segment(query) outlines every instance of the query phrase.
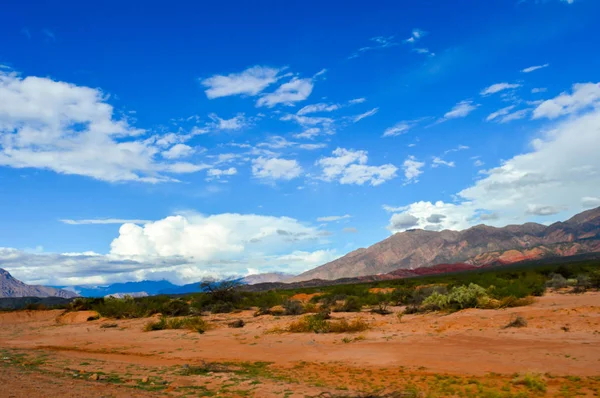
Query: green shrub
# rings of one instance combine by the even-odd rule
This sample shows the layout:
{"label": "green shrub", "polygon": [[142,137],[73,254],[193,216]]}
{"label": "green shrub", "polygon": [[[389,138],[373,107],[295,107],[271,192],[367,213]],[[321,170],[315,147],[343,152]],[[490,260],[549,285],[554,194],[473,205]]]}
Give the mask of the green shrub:
{"label": "green shrub", "polygon": [[546,282],[546,287],[557,289],[563,288],[567,286],[567,279],[562,276],[561,274],[557,273],[553,274],[551,274],[551,279]]}
{"label": "green shrub", "polygon": [[303,304],[298,301],[292,300],[287,300],[281,305],[284,309],[284,315],[300,315],[304,313],[304,309],[302,305]]}
{"label": "green shrub", "polygon": [[362,305],[359,298],[355,296],[351,296],[347,297],[343,305],[334,309],[334,312],[360,312],[362,309]]}
{"label": "green shrub", "polygon": [[427,311],[431,311],[442,310],[447,309],[449,305],[449,298],[447,295],[441,294],[437,292],[434,292],[422,302],[422,309]]}

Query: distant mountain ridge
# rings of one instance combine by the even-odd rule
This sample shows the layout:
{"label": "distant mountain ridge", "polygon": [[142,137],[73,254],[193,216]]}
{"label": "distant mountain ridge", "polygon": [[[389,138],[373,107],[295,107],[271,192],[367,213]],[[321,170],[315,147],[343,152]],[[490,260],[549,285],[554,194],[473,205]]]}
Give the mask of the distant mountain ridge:
{"label": "distant mountain ridge", "polygon": [[71,298],[79,296],[71,291],[38,285],[28,285],[16,279],[7,271],[0,268],[0,297],[9,297],[13,298],[18,297],[46,297]]}
{"label": "distant mountain ridge", "polygon": [[442,231],[410,230],[395,234],[384,240],[369,247],[356,250],[338,259],[308,271],[285,282],[297,282],[315,279],[330,280],[391,273],[443,264],[461,263],[478,267],[488,265],[509,264],[522,261],[600,252],[600,207],[577,214],[565,222],[558,222],[549,226],[533,223],[527,223],[520,225],[510,225],[502,228],[480,225],[461,231]]}
{"label": "distant mountain ridge", "polygon": [[[143,293],[148,295],[169,294],[178,294],[197,293],[201,292],[200,286],[201,281],[183,285],[177,285],[165,280],[153,281],[145,280],[143,281],[116,283],[104,286],[77,286],[69,287],[84,297],[100,297],[126,295],[131,295],[139,293]],[[239,279],[241,283],[250,285],[258,283],[279,282],[294,276],[290,274],[275,272],[265,273],[249,275]]]}

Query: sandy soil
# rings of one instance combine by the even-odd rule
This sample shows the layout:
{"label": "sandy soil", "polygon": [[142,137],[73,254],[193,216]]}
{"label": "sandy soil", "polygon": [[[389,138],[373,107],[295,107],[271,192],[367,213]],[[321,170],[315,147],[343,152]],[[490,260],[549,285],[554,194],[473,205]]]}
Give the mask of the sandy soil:
{"label": "sandy soil", "polygon": [[[371,325],[370,331],[351,334],[295,334],[275,332],[299,317],[253,316],[253,311],[205,317],[215,327],[203,334],[174,330],[142,332],[147,319],[117,321],[106,319],[92,320],[94,313],[65,314],[61,311],[24,311],[0,314],[0,346],[2,362],[0,381],[14,397],[56,396],[61,389],[77,396],[184,396],[254,396],[258,397],[355,396],[360,393],[380,393],[403,392],[404,396],[505,396],[598,396],[600,389],[600,292],[592,292],[580,295],[549,293],[530,306],[499,310],[470,309],[451,314],[393,315],[334,313],[334,318],[363,318]],[[529,322],[525,328],[502,328],[518,314]],[[240,329],[227,328],[227,323],[234,319],[244,319],[246,326]],[[116,324],[116,328],[102,328],[103,324]]]}

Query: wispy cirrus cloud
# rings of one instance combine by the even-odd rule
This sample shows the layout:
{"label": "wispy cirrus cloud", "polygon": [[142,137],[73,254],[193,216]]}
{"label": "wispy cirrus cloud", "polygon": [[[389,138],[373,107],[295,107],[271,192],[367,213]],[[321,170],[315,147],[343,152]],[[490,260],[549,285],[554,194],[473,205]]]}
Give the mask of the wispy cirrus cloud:
{"label": "wispy cirrus cloud", "polygon": [[546,68],[550,65],[547,63],[546,64],[540,65],[536,65],[525,68],[520,71],[523,73],[530,73],[540,69]]}

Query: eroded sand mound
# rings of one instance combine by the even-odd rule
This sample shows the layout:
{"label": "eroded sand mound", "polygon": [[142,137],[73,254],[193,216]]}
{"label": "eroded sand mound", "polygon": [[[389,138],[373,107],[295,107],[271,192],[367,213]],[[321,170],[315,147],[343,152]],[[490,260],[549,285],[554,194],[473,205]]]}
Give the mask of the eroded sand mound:
{"label": "eroded sand mound", "polygon": [[21,311],[16,311],[12,312],[0,313],[0,325],[10,325],[27,323],[31,323],[52,321],[64,313],[64,310],[41,310],[37,311],[31,310],[25,310]]}
{"label": "eroded sand mound", "polygon": [[95,311],[80,311],[76,312],[66,312],[62,314],[56,318],[56,322],[60,324],[73,324],[84,323],[92,320],[99,319],[99,314]]}

